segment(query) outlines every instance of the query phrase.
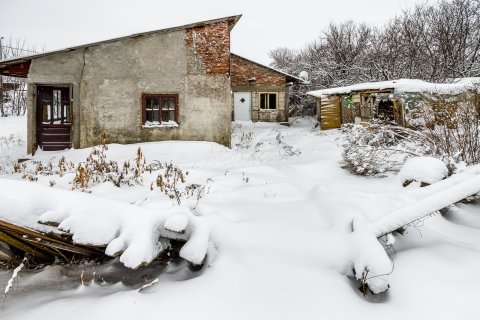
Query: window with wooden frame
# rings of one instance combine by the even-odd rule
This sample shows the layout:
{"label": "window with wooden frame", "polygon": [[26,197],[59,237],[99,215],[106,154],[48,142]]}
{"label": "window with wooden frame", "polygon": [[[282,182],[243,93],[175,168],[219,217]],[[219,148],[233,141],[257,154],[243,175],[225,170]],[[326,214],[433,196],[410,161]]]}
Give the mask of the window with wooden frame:
{"label": "window with wooden frame", "polygon": [[43,99],[42,104],[42,124],[71,124],[71,115],[70,104],[69,89],[67,88],[57,87],[59,88],[54,88],[49,91],[42,96]]}
{"label": "window with wooden frame", "polygon": [[274,92],[262,92],[260,93],[259,94],[259,109],[262,110],[275,110],[277,109],[278,101],[278,93]]}
{"label": "window with wooden frame", "polygon": [[142,94],[142,123],[144,127],[177,127],[179,122],[178,119],[179,103],[178,105],[179,98],[179,94]]}

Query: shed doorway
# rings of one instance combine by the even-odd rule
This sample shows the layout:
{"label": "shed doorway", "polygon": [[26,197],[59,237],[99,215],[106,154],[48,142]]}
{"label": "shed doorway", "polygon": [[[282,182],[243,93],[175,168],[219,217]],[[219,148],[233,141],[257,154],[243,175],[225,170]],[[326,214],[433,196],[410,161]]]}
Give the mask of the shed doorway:
{"label": "shed doorway", "polygon": [[46,85],[42,86],[37,86],[36,119],[36,145],[45,151],[54,151],[67,149],[71,147],[71,137],[72,117],[70,88],[66,86],[51,86]]}
{"label": "shed doorway", "polygon": [[250,121],[251,119],[251,93],[249,92],[234,92],[234,120],[237,121]]}

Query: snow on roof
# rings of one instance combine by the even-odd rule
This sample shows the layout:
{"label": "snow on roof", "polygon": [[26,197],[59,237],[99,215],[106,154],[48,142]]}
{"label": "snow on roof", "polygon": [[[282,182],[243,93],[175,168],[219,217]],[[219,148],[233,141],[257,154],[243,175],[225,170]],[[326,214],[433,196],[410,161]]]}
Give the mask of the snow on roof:
{"label": "snow on roof", "polygon": [[460,93],[468,89],[472,89],[476,87],[480,86],[480,77],[473,77],[471,78],[461,78],[455,79],[450,83],[432,83],[417,79],[403,79],[387,81],[361,83],[343,87],[331,88],[307,92],[307,95],[317,97],[340,94],[347,94],[351,92],[369,90],[376,90],[391,89],[397,92],[411,93],[420,92],[426,92],[452,94]]}

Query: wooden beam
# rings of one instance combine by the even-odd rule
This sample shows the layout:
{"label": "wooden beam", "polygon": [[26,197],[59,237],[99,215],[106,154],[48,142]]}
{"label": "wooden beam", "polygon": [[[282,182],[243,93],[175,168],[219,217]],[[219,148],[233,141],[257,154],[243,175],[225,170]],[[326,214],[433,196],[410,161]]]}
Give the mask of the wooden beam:
{"label": "wooden beam", "polygon": [[45,261],[49,260],[49,257],[40,251],[20,241],[1,231],[0,232],[0,241],[2,241],[9,245],[9,246],[17,249],[25,253],[30,255],[43,261]]}
{"label": "wooden beam", "polygon": [[0,67],[0,75],[8,76],[21,77],[27,77],[28,75],[29,70],[30,66],[30,62],[23,62],[18,64],[10,65],[4,65]]}
{"label": "wooden beam", "polygon": [[51,249],[56,249],[78,254],[84,256],[97,256],[105,254],[101,250],[71,243],[71,239],[60,239],[60,236],[57,237],[49,236],[44,233],[22,227],[0,220],[0,230],[16,237],[18,237],[24,241],[36,246],[40,248],[45,247]]}

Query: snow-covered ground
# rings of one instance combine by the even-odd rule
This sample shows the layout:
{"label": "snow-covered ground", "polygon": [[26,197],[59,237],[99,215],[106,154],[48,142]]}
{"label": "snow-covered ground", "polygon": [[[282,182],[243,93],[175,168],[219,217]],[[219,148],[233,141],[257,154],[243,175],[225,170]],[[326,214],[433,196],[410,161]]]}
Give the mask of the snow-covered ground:
{"label": "snow-covered ground", "polygon": [[[157,284],[141,292],[120,283],[79,285],[80,279],[65,276],[65,270],[60,267],[50,267],[39,273],[22,271],[5,300],[0,315],[2,319],[69,319],[102,318],[129,319],[135,318],[203,319],[478,319],[478,290],[480,283],[480,204],[462,204],[451,210],[445,218],[438,214],[409,229],[406,235],[397,237],[393,248],[388,250],[395,270],[387,277],[391,287],[386,295],[376,298],[364,298],[346,276],[364,249],[365,239],[352,236],[352,221],[373,221],[416,200],[416,185],[403,189],[401,179],[393,175],[381,178],[355,176],[341,168],[340,132],[336,131],[321,132],[313,128],[314,120],[298,118],[290,128],[275,124],[234,123],[232,149],[205,142],[163,142],[134,145],[109,145],[106,156],[121,163],[135,158],[139,145],[147,161],[171,162],[188,172],[187,182],[206,186],[208,191],[195,209],[196,219],[205,223],[210,233],[208,265],[201,273],[193,275],[176,266],[167,267],[167,272],[161,274]],[[38,181],[19,184],[21,173],[0,175],[0,187],[10,191],[0,190],[0,206],[10,212],[0,212],[1,218],[31,226],[45,213],[71,225],[83,225],[97,231],[107,229],[117,236],[127,228],[120,221],[142,220],[145,215],[159,215],[178,210],[176,202],[151,186],[158,174],[154,171],[143,175],[143,185],[116,187],[109,181],[92,187],[92,195],[70,190],[74,173],[59,175],[38,175]],[[86,159],[90,149],[59,152],[38,152],[34,158],[45,163],[57,163],[62,156],[76,164]],[[25,140],[24,118],[0,119],[0,136],[16,133]],[[0,149],[3,158],[21,155],[16,148]],[[6,286],[12,272],[0,271],[0,288]],[[42,195],[59,194],[58,204],[47,197],[41,209]],[[170,227],[176,228],[185,223],[178,216],[170,221]],[[87,220],[81,215],[90,205],[92,210]],[[95,266],[84,266],[85,273],[94,273]],[[194,201],[183,200],[192,209]],[[132,218],[123,209],[131,207]],[[116,211],[123,211],[117,222]],[[83,205],[75,205],[80,197]],[[63,209],[64,216],[55,215]],[[79,233],[80,238],[90,236]]]}
{"label": "snow-covered ground", "polygon": [[18,159],[26,154],[26,122],[27,116],[22,117],[10,117],[0,118],[0,168],[8,165],[12,165]]}

